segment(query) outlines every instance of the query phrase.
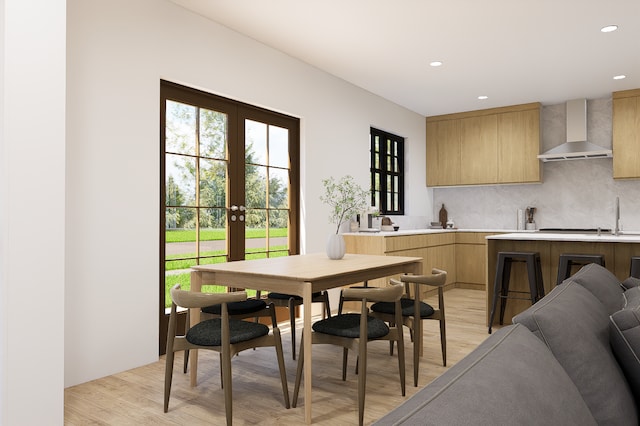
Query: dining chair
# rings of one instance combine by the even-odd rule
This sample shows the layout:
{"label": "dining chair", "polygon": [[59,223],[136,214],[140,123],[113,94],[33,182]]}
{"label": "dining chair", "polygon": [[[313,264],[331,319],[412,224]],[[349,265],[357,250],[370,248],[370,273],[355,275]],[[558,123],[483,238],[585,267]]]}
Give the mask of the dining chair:
{"label": "dining chair", "polygon": [[[267,294],[267,301],[272,303],[278,307],[286,307],[289,311],[291,333],[292,353],[292,357],[294,361],[296,358],[296,307],[303,304],[303,300],[300,296],[281,293],[272,292]],[[331,311],[329,301],[329,296],[327,291],[312,293],[312,303],[324,303],[324,313],[327,318],[331,317]]]}
{"label": "dining chair", "polygon": [[[277,323],[275,311],[275,305],[272,303],[268,303],[260,298],[259,290],[255,298],[247,298],[245,300],[227,303],[227,307],[229,318],[239,320],[253,318],[256,322],[261,318],[265,317],[271,320],[272,327],[277,327]],[[221,318],[222,306],[221,302],[213,305],[207,306],[201,308],[201,319]],[[187,374],[189,358],[189,350],[185,350],[183,372]],[[189,328],[190,317],[189,312],[187,312],[186,328]]]}
{"label": "dining chair", "polygon": [[[395,320],[395,324],[402,324],[400,302],[403,292],[403,285],[393,285],[385,288],[368,287],[343,289],[341,293],[341,299],[360,302],[360,313],[343,313],[315,322],[312,327],[311,344],[329,344],[341,346],[343,350],[342,380],[346,381],[346,373],[348,350],[357,351],[359,368],[358,374],[358,402],[359,424],[363,425],[367,367],[367,342],[375,340],[385,340],[396,341],[398,346],[398,364],[402,396],[405,396],[405,366],[403,336],[403,331],[401,327],[390,327],[382,320],[374,318],[369,315],[368,302],[388,302],[397,304],[397,316]],[[296,407],[304,365],[304,339],[309,337],[302,334],[300,348],[292,406]]]}
{"label": "dining chair", "polygon": [[[175,352],[193,349],[201,349],[212,350],[220,353],[222,377],[227,425],[232,425],[232,381],[231,358],[236,354],[245,350],[260,347],[275,347],[284,397],[285,407],[290,409],[290,405],[280,330],[275,326],[270,335],[268,326],[254,322],[231,319],[228,312],[228,304],[246,300],[247,296],[245,291],[226,293],[206,293],[183,291],[178,283],[170,290],[172,302],[168,331],[166,357],[164,396],[164,413],[168,411],[172,380]],[[221,316],[218,318],[206,319],[187,329],[184,335],[177,335],[177,308],[198,309],[216,304],[221,304]]]}
{"label": "dining chair", "polygon": [[[410,329],[411,336],[413,343],[414,386],[418,386],[419,362],[423,345],[422,320],[439,320],[443,366],[446,366],[446,337],[445,308],[443,294],[447,276],[446,271],[434,268],[430,275],[400,275],[400,280],[390,279],[392,285],[405,284],[405,294],[400,302],[402,317],[402,324]],[[372,316],[390,323],[392,325],[396,324],[397,310],[397,304],[386,302],[378,302],[371,306]],[[422,300],[423,293],[420,287],[424,286],[437,287],[438,297],[438,308],[436,309]],[[393,342],[390,342],[390,353],[393,354]],[[412,286],[414,297],[410,295]],[[415,312],[419,312],[419,320],[416,316]]]}

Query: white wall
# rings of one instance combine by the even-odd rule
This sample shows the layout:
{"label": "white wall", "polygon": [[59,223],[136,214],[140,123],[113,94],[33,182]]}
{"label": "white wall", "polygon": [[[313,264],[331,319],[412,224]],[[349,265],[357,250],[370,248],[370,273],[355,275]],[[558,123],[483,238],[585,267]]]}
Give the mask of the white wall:
{"label": "white wall", "polygon": [[[640,231],[640,180],[613,180],[612,159],[592,159],[543,163],[543,180],[542,184],[438,188],[434,189],[434,218],[443,202],[450,216],[459,228],[516,229],[516,210],[532,206],[536,207],[535,220],[538,227],[615,228],[615,198],[620,197],[621,222],[623,229]],[[612,102],[610,98],[588,100],[588,140],[597,145],[612,148]],[[546,151],[566,141],[565,104],[544,106],[541,114],[542,140],[541,151]]]}
{"label": "white wall", "polygon": [[65,386],[69,386],[157,360],[158,343],[159,139],[159,79],[174,81],[301,118],[302,150],[303,251],[323,251],[325,237],[330,231],[326,207],[319,202],[322,177],[352,174],[363,185],[368,186],[368,132],[371,125],[406,137],[410,189],[406,213],[422,215],[432,209],[424,182],[424,118],[163,0],[69,0],[68,4],[67,153],[67,222],[65,338]]}
{"label": "white wall", "polygon": [[63,378],[65,247],[65,27],[65,0],[1,0],[0,4],[1,34],[0,77],[0,316],[0,425],[63,424]]}

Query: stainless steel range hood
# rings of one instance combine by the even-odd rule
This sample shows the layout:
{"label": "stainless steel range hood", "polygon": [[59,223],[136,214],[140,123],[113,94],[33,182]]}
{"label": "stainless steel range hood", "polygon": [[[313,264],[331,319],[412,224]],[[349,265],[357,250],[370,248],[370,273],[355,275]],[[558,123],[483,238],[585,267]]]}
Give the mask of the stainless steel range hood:
{"label": "stainless steel range hood", "polygon": [[537,156],[542,162],[582,159],[605,158],[612,157],[612,150],[594,144],[587,141],[587,112],[586,107],[587,103],[586,99],[569,100],[566,104],[566,123],[567,141],[560,145]]}

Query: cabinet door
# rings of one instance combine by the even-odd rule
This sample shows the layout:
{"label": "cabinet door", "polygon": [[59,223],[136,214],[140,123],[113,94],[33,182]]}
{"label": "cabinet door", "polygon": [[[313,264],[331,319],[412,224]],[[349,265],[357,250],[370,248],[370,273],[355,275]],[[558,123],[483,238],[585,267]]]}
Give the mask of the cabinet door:
{"label": "cabinet door", "polygon": [[633,97],[626,97],[613,100],[613,138],[612,142],[613,152],[613,178],[636,178],[640,177],[640,97],[635,96]]}
{"label": "cabinet door", "polygon": [[427,186],[440,186],[455,185],[459,184],[460,178],[460,134],[458,121],[454,120],[445,120],[441,121],[427,122],[426,158],[427,170]]}
{"label": "cabinet door", "polygon": [[495,183],[497,178],[497,117],[496,114],[463,118],[460,122],[460,184],[482,184]]}
{"label": "cabinet door", "polygon": [[512,183],[539,182],[541,178],[541,164],[537,157],[539,153],[540,129],[540,109],[501,113],[498,117],[498,183]]}

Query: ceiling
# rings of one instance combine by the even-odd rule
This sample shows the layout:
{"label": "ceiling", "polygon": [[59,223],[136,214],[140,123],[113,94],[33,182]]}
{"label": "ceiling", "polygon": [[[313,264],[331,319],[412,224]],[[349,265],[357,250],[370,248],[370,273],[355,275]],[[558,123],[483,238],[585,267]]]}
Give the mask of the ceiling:
{"label": "ceiling", "polygon": [[[578,98],[596,99],[609,96],[612,91],[640,88],[640,0],[535,0],[401,0],[171,0],[177,4],[380,96],[425,116],[533,102],[556,104]],[[610,24],[618,25],[618,31],[603,34],[599,29]],[[444,62],[440,67],[429,66],[435,60]],[[613,80],[619,74],[627,75],[625,79]],[[479,95],[489,96],[484,100],[477,99]]]}

